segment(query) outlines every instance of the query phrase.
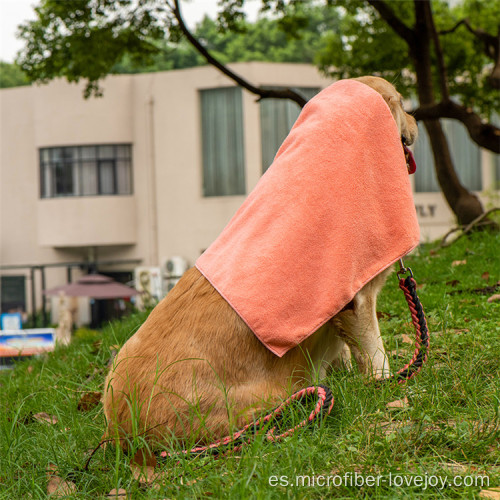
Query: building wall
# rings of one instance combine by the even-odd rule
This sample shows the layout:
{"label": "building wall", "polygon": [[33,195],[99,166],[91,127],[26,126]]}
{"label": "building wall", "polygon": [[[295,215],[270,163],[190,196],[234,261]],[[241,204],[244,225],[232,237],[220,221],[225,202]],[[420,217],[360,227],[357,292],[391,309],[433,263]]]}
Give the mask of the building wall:
{"label": "building wall", "polygon": [[[232,86],[232,82],[212,68],[203,67],[151,75],[138,75],[136,92],[143,96],[142,113],[144,117],[138,122],[152,122],[154,145],[144,144],[154,148],[155,174],[158,254],[157,264],[174,255],[183,256],[192,264],[200,254],[217,236],[243,201],[246,196],[203,197],[202,190],[201,124],[199,90]],[[257,85],[327,86],[330,82],[320,77],[315,68],[308,65],[276,65],[260,63],[235,64],[236,70]],[[254,95],[243,92],[243,108],[245,139],[245,157],[247,194],[255,185],[262,174],[260,136],[260,121],[259,106]],[[154,97],[154,104],[147,106],[149,100],[148,89]],[[146,264],[154,264],[155,260],[148,260]]]}

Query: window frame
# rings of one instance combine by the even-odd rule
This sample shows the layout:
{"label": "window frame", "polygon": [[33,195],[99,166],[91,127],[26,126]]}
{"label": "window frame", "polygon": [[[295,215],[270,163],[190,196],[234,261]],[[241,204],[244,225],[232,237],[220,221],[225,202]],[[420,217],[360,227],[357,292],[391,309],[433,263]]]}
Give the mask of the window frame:
{"label": "window frame", "polygon": [[[102,144],[87,144],[43,147],[39,149],[39,166],[40,186],[39,193],[41,199],[98,196],[129,196],[134,194],[133,169],[133,145],[129,143],[106,143]],[[95,164],[95,173],[96,179],[95,192],[84,193],[84,165]],[[57,171],[61,166],[71,172],[68,177],[71,177],[71,189],[65,192],[57,187],[58,178]],[[120,184],[118,180],[117,162],[127,166],[128,189],[120,191]],[[103,180],[101,173],[104,169],[104,164],[111,164],[112,192],[104,192]],[[102,154],[100,148],[108,148],[112,147],[112,155]],[[82,154],[84,148],[93,150],[89,157]],[[72,154],[70,159],[64,157],[65,150],[72,150]],[[56,150],[61,150],[60,158],[54,158]],[[124,154],[123,146],[129,149]],[[118,148],[122,148],[120,152]]]}

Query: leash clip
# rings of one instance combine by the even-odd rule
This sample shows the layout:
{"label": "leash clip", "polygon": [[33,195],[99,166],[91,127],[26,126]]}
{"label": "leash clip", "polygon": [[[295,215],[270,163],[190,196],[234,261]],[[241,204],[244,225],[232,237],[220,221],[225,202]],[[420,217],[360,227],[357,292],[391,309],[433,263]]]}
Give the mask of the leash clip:
{"label": "leash clip", "polygon": [[404,266],[404,263],[402,258],[400,259],[399,260],[400,270],[396,273],[398,277],[398,278],[402,279],[402,276],[406,274],[411,278],[413,278],[413,274],[411,268],[407,267]]}

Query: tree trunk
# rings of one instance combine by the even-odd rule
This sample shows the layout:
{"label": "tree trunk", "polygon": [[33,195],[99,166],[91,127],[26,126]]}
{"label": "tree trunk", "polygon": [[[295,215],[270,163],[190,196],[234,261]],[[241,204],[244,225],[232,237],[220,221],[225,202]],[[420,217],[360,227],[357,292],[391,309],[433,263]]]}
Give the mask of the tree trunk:
{"label": "tree trunk", "polygon": [[[482,205],[479,199],[462,185],[456,173],[451,156],[447,140],[439,120],[424,120],[424,124],[428,133],[432,148],[437,178],[448,205],[456,216],[459,224],[463,225],[469,223],[484,212]],[[433,87],[431,49],[432,31],[433,27],[432,14],[429,1],[414,0],[416,21],[415,26],[415,44],[409,50],[414,61],[417,77],[417,86],[420,105],[423,106],[436,104]],[[439,75],[442,79],[444,75]]]}
{"label": "tree trunk", "polygon": [[426,129],[431,143],[437,179],[447,202],[456,216],[460,225],[465,225],[471,222],[485,211],[476,195],[470,192],[461,184],[455,171],[447,140],[439,120],[426,120],[424,123]]}

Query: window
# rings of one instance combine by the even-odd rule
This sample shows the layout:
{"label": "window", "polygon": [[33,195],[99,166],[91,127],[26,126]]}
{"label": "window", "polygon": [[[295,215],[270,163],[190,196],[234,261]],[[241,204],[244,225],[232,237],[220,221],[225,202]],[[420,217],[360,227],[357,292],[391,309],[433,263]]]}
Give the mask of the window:
{"label": "window", "polygon": [[[261,136],[262,152],[262,171],[265,172],[272,162],[279,148],[291,129],[299,115],[301,110],[300,106],[296,103],[288,99],[263,99],[260,103]],[[318,88],[293,88],[309,100],[321,90]],[[265,87],[269,89],[278,87]]]}
{"label": "window", "polygon": [[46,198],[70,196],[122,195],[132,194],[131,145],[126,144],[119,145],[103,145],[45,148],[40,149],[40,175],[41,197]]}
{"label": "window", "polygon": [[25,276],[0,276],[0,311],[3,312],[26,311]]}
{"label": "window", "polygon": [[[464,126],[456,121],[443,119],[441,122],[448,141],[452,159],[458,176],[463,185],[470,190],[479,192],[482,188],[482,175],[481,166],[480,149],[470,138]],[[440,191],[435,172],[434,162],[431,145],[427,132],[423,126],[419,124],[419,136],[415,144],[414,152],[417,165],[417,172],[415,176],[415,192],[436,192]]]}
{"label": "window", "polygon": [[246,193],[244,153],[242,94],[240,87],[230,87],[205,90],[200,91],[201,105],[202,148],[203,162],[203,193],[205,197],[216,196],[239,195]]}

